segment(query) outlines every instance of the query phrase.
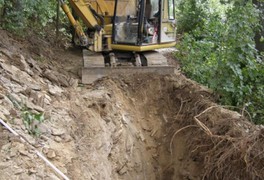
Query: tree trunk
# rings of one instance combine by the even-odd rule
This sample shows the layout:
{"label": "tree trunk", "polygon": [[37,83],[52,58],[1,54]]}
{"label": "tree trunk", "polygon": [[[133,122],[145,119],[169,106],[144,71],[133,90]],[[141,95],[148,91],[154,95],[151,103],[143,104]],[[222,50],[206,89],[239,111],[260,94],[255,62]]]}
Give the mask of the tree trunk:
{"label": "tree trunk", "polygon": [[264,39],[263,41],[264,35],[264,2],[260,2],[257,0],[253,0],[253,2],[257,7],[257,8],[260,12],[260,24],[262,28],[262,29],[256,32],[255,37],[256,49],[260,52],[264,52]]}
{"label": "tree trunk", "polygon": [[60,3],[61,2],[57,1],[57,7],[56,12],[57,10],[56,23],[56,42],[58,40],[59,36],[59,23],[60,9]]}
{"label": "tree trunk", "polygon": [[0,6],[0,26],[2,26],[4,21],[5,13],[6,4],[5,6],[6,1],[3,1],[2,5],[1,3]]}

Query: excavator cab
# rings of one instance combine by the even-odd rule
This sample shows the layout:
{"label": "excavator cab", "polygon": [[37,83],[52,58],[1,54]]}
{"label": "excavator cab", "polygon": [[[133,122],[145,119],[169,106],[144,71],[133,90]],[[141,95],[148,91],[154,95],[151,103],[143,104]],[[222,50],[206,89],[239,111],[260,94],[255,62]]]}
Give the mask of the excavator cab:
{"label": "excavator cab", "polygon": [[175,16],[175,7],[174,0],[115,0],[115,5],[113,21],[112,42],[112,48],[122,50],[135,50],[136,52],[150,50],[172,46],[175,44],[176,35]]}

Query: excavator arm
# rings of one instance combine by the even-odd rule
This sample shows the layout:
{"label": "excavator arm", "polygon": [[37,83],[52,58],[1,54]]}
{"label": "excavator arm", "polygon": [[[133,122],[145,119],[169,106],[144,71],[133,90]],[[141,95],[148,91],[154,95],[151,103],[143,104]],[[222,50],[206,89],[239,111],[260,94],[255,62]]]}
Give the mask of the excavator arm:
{"label": "excavator arm", "polygon": [[79,1],[73,0],[69,0],[69,2],[72,8],[76,13],[83,21],[85,25],[89,28],[93,28],[97,30],[100,30],[101,27],[100,26],[98,23],[97,19],[95,18],[91,8],[89,4],[88,5],[82,0],[77,0]]}
{"label": "excavator arm", "polygon": [[[69,0],[69,3],[71,7],[74,11],[81,19],[86,26],[87,28],[94,29],[94,35],[92,39],[90,39],[87,36],[78,20],[75,19],[70,9],[65,0],[60,0],[62,9],[67,16],[75,31],[79,39],[80,43],[81,46],[85,46],[89,49],[96,52],[100,52],[102,49],[102,36],[104,31],[102,27],[103,23],[104,24],[103,20],[104,21],[102,17],[94,11],[90,5],[84,2],[84,0]],[[103,0],[101,0],[97,3],[102,3],[101,9],[106,13],[108,13],[108,10],[106,5],[105,5]],[[98,18],[102,22],[98,23]]]}

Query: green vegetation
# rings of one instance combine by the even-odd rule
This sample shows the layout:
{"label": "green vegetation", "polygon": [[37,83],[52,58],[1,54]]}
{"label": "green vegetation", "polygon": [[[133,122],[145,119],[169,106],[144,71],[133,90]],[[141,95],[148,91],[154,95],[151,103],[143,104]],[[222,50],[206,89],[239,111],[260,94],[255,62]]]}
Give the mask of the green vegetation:
{"label": "green vegetation", "polygon": [[23,122],[24,125],[29,134],[35,136],[39,136],[41,132],[40,132],[38,128],[40,124],[44,121],[45,117],[44,118],[44,113],[33,112],[32,110],[28,109],[25,103],[19,102],[11,95],[7,95],[8,99],[12,102],[15,108],[19,111],[20,111],[20,117],[22,118]]}
{"label": "green vegetation", "polygon": [[39,32],[44,33],[42,32],[46,30],[42,28],[45,27],[49,24],[55,24],[53,23],[56,19],[56,13],[57,1],[55,0],[46,1],[40,0],[0,0],[0,22],[1,27],[8,30],[19,34],[23,33],[23,31],[28,30],[32,30],[35,32]]}
{"label": "green vegetation", "polygon": [[34,136],[39,136],[40,134],[40,132],[38,128],[39,124],[43,122],[44,120],[44,114],[42,113],[34,113],[30,111],[26,110],[23,110],[22,113],[23,122],[29,134],[33,135]]}
{"label": "green vegetation", "polygon": [[206,1],[184,0],[179,0],[178,11],[179,32],[183,36],[176,48],[180,49],[176,55],[182,64],[182,69],[187,76],[215,90],[220,96],[220,100],[222,104],[236,106],[242,109],[250,112],[251,116],[255,123],[264,123],[264,63],[263,56],[255,47],[255,42],[254,38],[256,33],[260,27],[260,17],[259,12],[251,1],[226,1],[210,0]]}

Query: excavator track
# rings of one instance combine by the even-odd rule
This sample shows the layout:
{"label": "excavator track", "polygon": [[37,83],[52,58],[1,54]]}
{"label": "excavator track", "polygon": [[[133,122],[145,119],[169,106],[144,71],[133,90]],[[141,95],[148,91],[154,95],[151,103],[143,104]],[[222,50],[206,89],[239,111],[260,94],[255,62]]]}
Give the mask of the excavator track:
{"label": "excavator track", "polygon": [[148,52],[144,52],[143,54],[147,61],[148,68],[149,67],[165,66],[168,66],[168,63],[166,57],[163,56],[163,55],[156,51],[150,51]]}
{"label": "excavator track", "polygon": [[82,70],[82,83],[85,84],[90,84],[99,79],[103,77],[109,76],[124,75],[129,75],[147,73],[152,73],[165,75],[170,74],[174,74],[176,70],[176,68],[168,65],[167,60],[163,55],[155,51],[141,53],[147,61],[147,66],[106,66],[105,63],[104,57],[101,53],[97,53],[91,52],[87,50],[83,50],[83,56],[84,66]]}

